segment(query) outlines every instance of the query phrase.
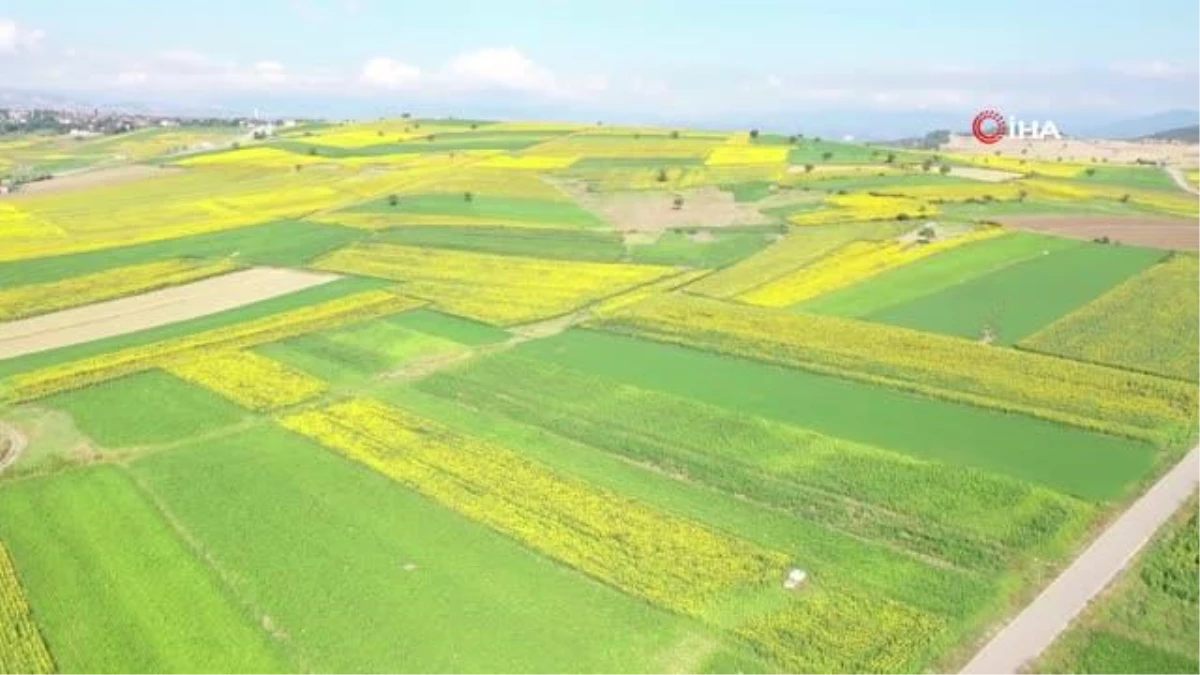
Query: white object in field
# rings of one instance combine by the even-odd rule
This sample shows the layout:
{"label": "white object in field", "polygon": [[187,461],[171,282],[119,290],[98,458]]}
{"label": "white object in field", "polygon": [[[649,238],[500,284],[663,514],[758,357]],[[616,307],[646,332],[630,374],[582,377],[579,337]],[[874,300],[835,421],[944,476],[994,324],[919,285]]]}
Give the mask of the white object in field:
{"label": "white object in field", "polygon": [[784,583],[784,588],[790,590],[796,589],[803,584],[807,577],[807,573],[803,570],[794,567],[789,573]]}

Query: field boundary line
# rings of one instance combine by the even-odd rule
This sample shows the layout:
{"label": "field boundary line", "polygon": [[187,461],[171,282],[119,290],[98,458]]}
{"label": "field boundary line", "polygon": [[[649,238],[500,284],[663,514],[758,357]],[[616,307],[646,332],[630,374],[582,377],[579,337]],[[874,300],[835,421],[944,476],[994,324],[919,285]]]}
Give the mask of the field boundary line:
{"label": "field boundary line", "polygon": [[1009,623],[1000,630],[962,669],[960,673],[1017,673],[1043,653],[1089,604],[1098,595],[1122,572],[1153,536],[1189,498],[1200,481],[1200,445],[1191,449],[1186,455],[1112,523],[1057,577]]}

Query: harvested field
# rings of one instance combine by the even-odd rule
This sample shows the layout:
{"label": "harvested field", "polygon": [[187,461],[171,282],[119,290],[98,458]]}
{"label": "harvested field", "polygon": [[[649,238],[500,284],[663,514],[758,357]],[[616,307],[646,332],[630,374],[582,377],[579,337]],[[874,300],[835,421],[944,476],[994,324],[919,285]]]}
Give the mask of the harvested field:
{"label": "harvested field", "polygon": [[674,196],[663,192],[630,192],[607,194],[583,193],[575,195],[580,203],[609,222],[619,231],[658,232],[681,227],[713,227],[764,224],[770,220],[750,206],[737,203],[732,194],[713,187],[679,192],[684,201],[680,209],[674,207]]}
{"label": "harvested field", "polygon": [[1020,178],[1021,174],[1013,172],[998,170],[967,167],[952,167],[950,171],[950,175],[984,182],[1001,182],[1010,180]]}
{"label": "harvested field", "polygon": [[256,268],[171,288],[6,323],[0,324],[0,360],[133,332],[211,314],[297,291],[334,280],[338,275],[275,268]]}
{"label": "harvested field", "polygon": [[1073,238],[1090,240],[1106,236],[1119,243],[1173,250],[1197,250],[1200,246],[1200,228],[1195,221],[1177,218],[1149,216],[1102,216],[1029,215],[1025,216],[1008,216],[998,219],[1004,224],[1015,228]]}
{"label": "harvested field", "polygon": [[162,176],[180,171],[180,169],[147,165],[126,165],[115,167],[62,175],[49,180],[32,182],[21,186],[19,194],[52,194],[103,186],[107,186]]}

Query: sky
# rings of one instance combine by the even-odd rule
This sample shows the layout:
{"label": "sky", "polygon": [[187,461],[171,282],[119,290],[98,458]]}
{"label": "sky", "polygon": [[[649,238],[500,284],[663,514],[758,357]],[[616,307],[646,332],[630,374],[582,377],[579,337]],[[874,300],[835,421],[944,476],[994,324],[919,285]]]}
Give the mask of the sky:
{"label": "sky", "polygon": [[920,3],[854,0],[451,0],[274,0],[147,3],[143,0],[0,0],[0,88],[68,92],[82,96],[244,108],[286,108],[321,114],[384,115],[404,111],[465,116],[561,117],[653,121],[675,119],[715,122],[806,115],[883,120],[925,115],[953,116],[989,107],[1020,116],[1056,114],[1101,119],[1200,106],[1200,4],[1193,0],[1025,1],[928,0]]}

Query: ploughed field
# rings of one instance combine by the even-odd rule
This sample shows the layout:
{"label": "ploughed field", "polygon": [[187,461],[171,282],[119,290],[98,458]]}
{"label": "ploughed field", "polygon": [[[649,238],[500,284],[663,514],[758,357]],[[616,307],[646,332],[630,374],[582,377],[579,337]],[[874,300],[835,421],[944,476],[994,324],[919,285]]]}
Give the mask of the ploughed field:
{"label": "ploughed field", "polygon": [[[1138,247],[1137,223],[1198,218],[1196,201],[1150,167],[1107,167],[881,148],[778,135],[535,123],[405,119],[364,124],[300,126],[270,140],[180,156],[134,155],[159,166],[0,198],[0,595],[0,672],[358,671],[907,672],[954,668],[1076,553],[1093,533],[1196,441],[1198,360],[1197,253]],[[996,225],[1007,216],[1121,216],[1123,241],[1064,238]],[[33,166],[67,162],[53,141],[2,139]],[[1163,575],[1196,575],[1194,558],[1158,555]]]}

